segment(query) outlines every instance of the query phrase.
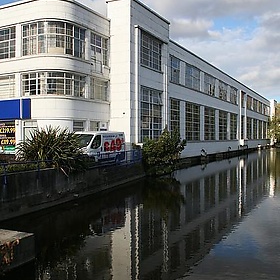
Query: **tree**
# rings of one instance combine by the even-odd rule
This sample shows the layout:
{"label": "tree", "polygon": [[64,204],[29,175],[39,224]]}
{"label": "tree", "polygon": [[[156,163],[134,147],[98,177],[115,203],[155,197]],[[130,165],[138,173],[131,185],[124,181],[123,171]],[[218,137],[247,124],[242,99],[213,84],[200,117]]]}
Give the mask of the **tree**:
{"label": "tree", "polygon": [[54,128],[50,126],[45,129],[37,129],[31,132],[31,134],[29,138],[19,144],[16,150],[16,154],[17,160],[26,161],[43,161],[50,165],[54,167],[59,168],[66,174],[74,170],[78,170],[85,169],[85,160],[80,149],[79,143],[76,136],[73,132],[70,132],[66,129],[61,129],[58,127]]}
{"label": "tree", "polygon": [[271,120],[269,122],[269,136],[273,139],[274,139],[275,142],[278,143],[280,142],[280,118],[276,116],[273,116]]}
{"label": "tree", "polygon": [[280,143],[280,104],[277,104],[275,111],[275,115],[270,119],[269,124],[269,135],[276,143]]}
{"label": "tree", "polygon": [[181,140],[178,130],[171,133],[166,127],[163,132],[158,139],[145,139],[143,145],[143,162],[145,167],[148,174],[159,175],[167,173],[170,173],[176,169],[178,161],[179,161],[181,152],[183,151],[186,144],[186,140]]}

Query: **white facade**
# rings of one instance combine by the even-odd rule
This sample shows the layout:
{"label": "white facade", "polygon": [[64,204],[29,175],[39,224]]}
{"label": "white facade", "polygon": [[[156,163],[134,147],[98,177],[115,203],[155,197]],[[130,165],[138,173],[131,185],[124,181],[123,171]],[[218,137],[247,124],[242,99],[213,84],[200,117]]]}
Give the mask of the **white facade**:
{"label": "white facade", "polygon": [[0,6],[0,124],[15,123],[17,143],[27,137],[30,129],[48,125],[66,127],[70,130],[117,130],[125,132],[127,141],[131,143],[142,143],[145,137],[157,138],[166,125],[170,130],[179,129],[182,139],[188,140],[183,156],[197,156],[203,151],[209,154],[267,145],[269,141],[267,134],[268,119],[271,112],[269,101],[228,75],[171,40],[169,36],[169,22],[137,0],[107,0],[107,18],[73,0],[28,0]]}

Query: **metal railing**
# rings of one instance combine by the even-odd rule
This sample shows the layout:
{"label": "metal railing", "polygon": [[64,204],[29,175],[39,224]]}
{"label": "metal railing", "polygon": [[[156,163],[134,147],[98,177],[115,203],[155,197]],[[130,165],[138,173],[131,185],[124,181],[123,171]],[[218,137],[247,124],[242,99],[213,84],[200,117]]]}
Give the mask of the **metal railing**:
{"label": "metal railing", "polygon": [[[101,166],[118,165],[126,165],[131,164],[138,163],[142,161],[142,151],[139,149],[135,149],[122,152],[116,152],[110,153],[109,157],[107,153],[94,155],[91,157],[83,156],[88,163],[90,168],[96,167],[97,168]],[[37,161],[26,161],[0,162],[0,176],[6,175],[10,173],[25,171],[35,171],[39,172],[43,168],[52,166],[52,160],[39,160]]]}

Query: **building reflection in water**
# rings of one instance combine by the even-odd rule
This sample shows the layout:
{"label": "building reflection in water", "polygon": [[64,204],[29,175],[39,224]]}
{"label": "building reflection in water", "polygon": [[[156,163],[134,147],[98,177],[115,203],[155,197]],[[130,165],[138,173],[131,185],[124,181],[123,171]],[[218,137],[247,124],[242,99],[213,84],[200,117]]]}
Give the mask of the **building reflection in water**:
{"label": "building reflection in water", "polygon": [[[175,279],[181,276],[206,255],[213,246],[232,231],[241,219],[266,196],[271,194],[272,179],[269,175],[269,153],[262,152],[250,154],[246,157],[229,159],[209,164],[203,167],[197,166],[175,172],[175,178],[179,183],[179,192],[183,197],[184,203],[180,203],[179,208],[174,205],[163,214],[162,210],[166,204],[160,205],[157,196],[158,188],[149,190],[148,197],[151,197],[153,190],[155,199],[153,207],[145,207],[147,202],[147,196],[144,196],[142,205],[130,206],[131,212],[131,258],[128,262],[129,266],[128,273],[124,279]],[[172,184],[166,190],[171,197],[176,190]],[[118,242],[112,232],[112,243]],[[112,263],[118,254],[116,256],[112,255]],[[178,201],[178,196],[172,196]],[[169,202],[168,206],[173,204]]]}
{"label": "building reflection in water", "polygon": [[103,198],[99,198],[95,201],[90,200],[84,205],[57,215],[55,219],[51,221],[55,234],[50,245],[38,240],[47,248],[45,253],[40,252],[36,269],[36,279],[40,280],[55,279],[67,280],[78,279],[86,280],[93,279],[114,279],[118,280],[131,279],[176,279],[180,277],[206,256],[214,245],[231,233],[242,219],[267,196],[274,195],[276,180],[270,167],[275,155],[269,151],[265,150],[250,154],[246,156],[210,163],[206,165],[192,167],[175,172],[174,178],[162,178],[158,180],[146,180],[138,185],[133,186],[136,191],[120,198],[108,195],[105,207]]}

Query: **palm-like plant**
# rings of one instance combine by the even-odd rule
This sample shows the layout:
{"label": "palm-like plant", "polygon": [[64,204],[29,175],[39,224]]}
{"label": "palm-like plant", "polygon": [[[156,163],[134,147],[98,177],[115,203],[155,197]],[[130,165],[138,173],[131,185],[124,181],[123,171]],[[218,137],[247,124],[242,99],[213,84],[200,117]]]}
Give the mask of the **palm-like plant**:
{"label": "palm-like plant", "polygon": [[78,170],[85,169],[85,159],[82,154],[76,135],[72,132],[69,132],[68,129],[62,129],[58,127],[53,127],[49,126],[44,129],[37,129],[31,132],[30,137],[25,141],[20,143],[17,147],[16,152],[16,156],[18,160],[27,161],[42,161],[47,162],[48,165],[60,168],[63,172],[68,173],[74,170]]}

